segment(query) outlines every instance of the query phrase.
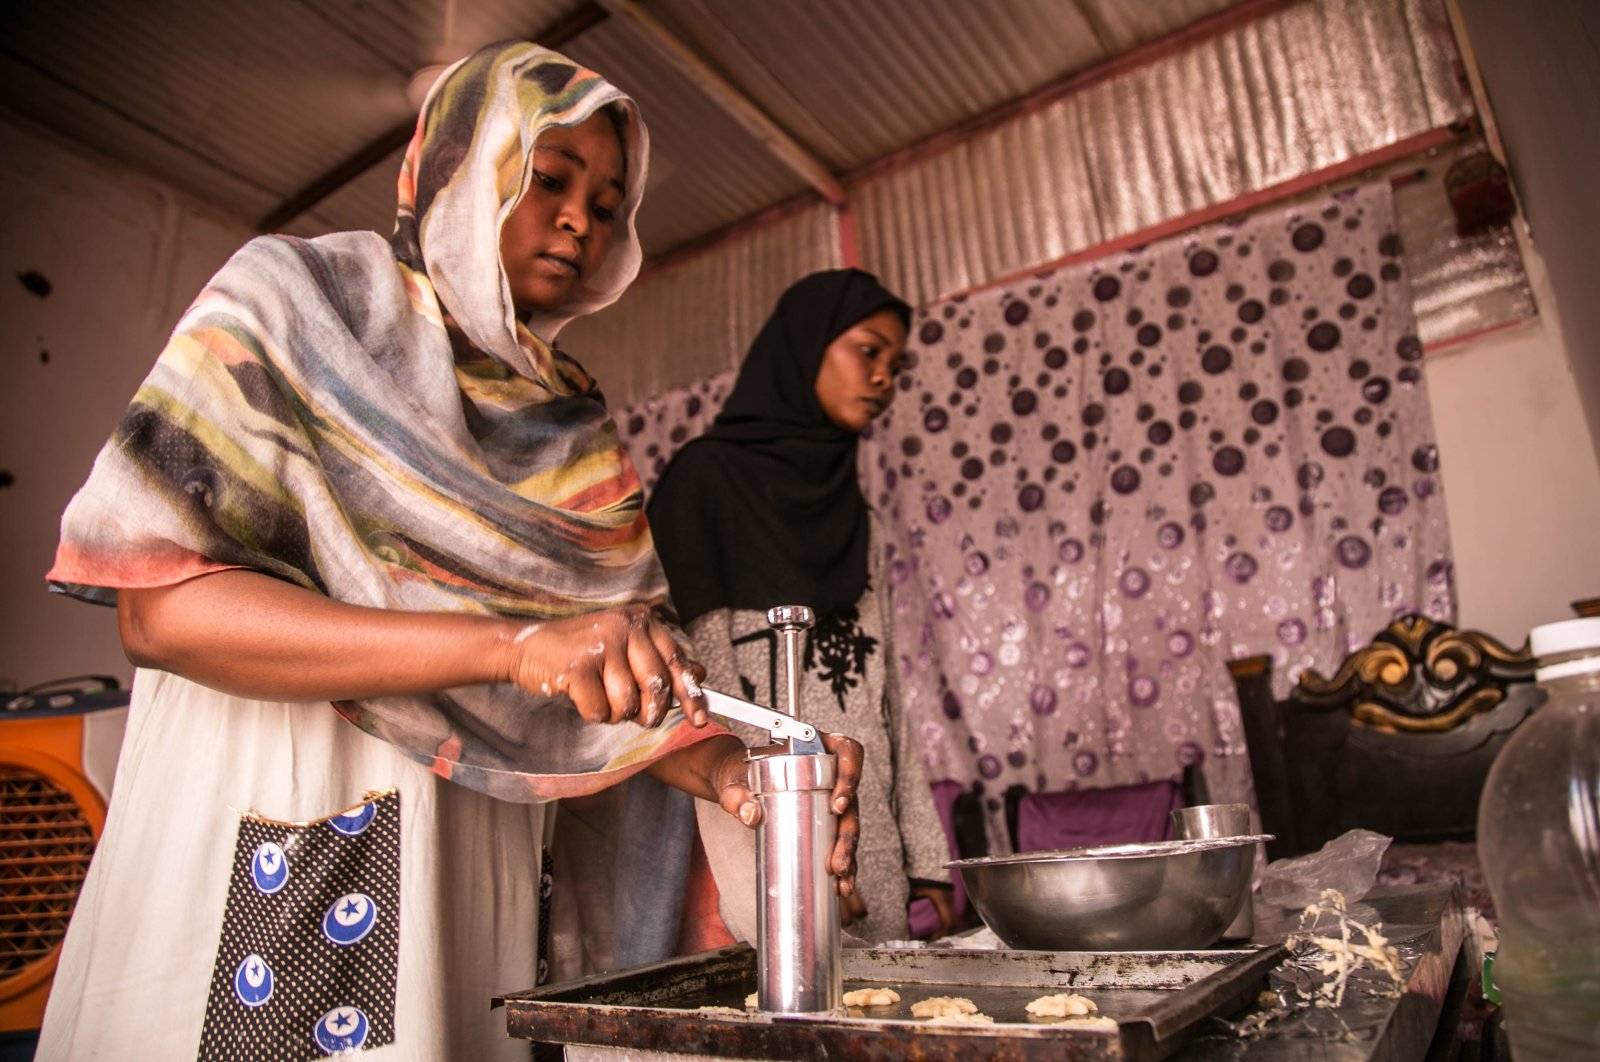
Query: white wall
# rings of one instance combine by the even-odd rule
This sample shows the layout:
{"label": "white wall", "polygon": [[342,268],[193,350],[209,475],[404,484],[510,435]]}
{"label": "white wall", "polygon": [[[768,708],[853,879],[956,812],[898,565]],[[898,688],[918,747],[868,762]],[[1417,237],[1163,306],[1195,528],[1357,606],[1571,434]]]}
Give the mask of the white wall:
{"label": "white wall", "polygon": [[[13,480],[0,494],[0,691],[84,673],[132,676],[118,643],[112,610],[65,599],[46,591],[44,576],[53,559],[59,516],[185,307],[204,282],[251,233],[247,227],[185,200],[172,190],[66,150],[18,121],[0,115],[0,186],[6,189],[5,209],[0,212],[0,440],[0,466]],[[28,293],[17,276],[32,270],[47,278],[53,290],[44,298]]]}
{"label": "white wall", "polygon": [[1533,625],[1572,618],[1571,601],[1600,595],[1600,474],[1572,367],[1563,344],[1560,312],[1542,257],[1524,240],[1521,247],[1541,317],[1535,322],[1429,356],[1425,365],[1436,430],[1457,578],[1459,626],[1489,632],[1510,646],[1520,645]]}

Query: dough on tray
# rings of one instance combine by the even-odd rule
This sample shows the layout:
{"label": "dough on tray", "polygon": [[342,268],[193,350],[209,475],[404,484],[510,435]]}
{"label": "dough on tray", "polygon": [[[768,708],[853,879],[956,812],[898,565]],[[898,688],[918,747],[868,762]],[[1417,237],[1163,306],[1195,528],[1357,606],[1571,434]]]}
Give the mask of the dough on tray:
{"label": "dough on tray", "polygon": [[1070,1026],[1076,1028],[1088,1028],[1114,1031],[1119,1028],[1119,1023],[1113,1018],[1102,1015],[1092,1015],[1088,1016],[1070,1016],[1053,1023],[1059,1026]]}
{"label": "dough on tray", "polygon": [[993,1024],[994,1019],[990,1016],[974,1012],[972,1013],[953,1013],[941,1015],[928,1020],[925,1024],[930,1025],[984,1025]]}
{"label": "dough on tray", "polygon": [[900,995],[892,989],[884,987],[870,987],[844,992],[843,1002],[846,1007],[870,1007],[891,1005],[900,1001]]}
{"label": "dough on tray", "polygon": [[1039,1017],[1061,1018],[1092,1015],[1099,1009],[1091,999],[1074,993],[1060,993],[1038,997],[1026,1005],[1027,1014]]}
{"label": "dough on tray", "polygon": [[759,1008],[759,992],[752,992],[745,997],[745,1006],[747,1010],[755,1010]]}
{"label": "dough on tray", "polygon": [[911,1008],[913,1016],[919,1018],[935,1018],[963,1014],[977,1014],[977,1007],[972,1001],[963,997],[954,997],[943,996],[929,998],[914,1003]]}

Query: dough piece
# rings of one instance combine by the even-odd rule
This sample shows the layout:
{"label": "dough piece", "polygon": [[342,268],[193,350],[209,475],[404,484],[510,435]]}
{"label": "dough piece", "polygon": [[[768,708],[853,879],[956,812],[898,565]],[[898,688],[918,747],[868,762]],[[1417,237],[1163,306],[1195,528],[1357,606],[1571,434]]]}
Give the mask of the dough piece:
{"label": "dough piece", "polygon": [[944,1014],[929,1020],[924,1024],[945,1026],[962,1025],[986,1025],[994,1023],[994,1019],[987,1015],[973,1012],[971,1013],[954,1013]]}
{"label": "dough piece", "polygon": [[952,1015],[977,1013],[977,1007],[972,1001],[963,997],[951,997],[943,996],[924,999],[913,1004],[911,1010],[914,1017],[921,1018],[937,1018]]}
{"label": "dough piece", "polygon": [[1102,1015],[1091,1015],[1087,1016],[1068,1016],[1054,1024],[1082,1028],[1101,1029],[1115,1032],[1119,1027],[1119,1023],[1113,1018]]}
{"label": "dough piece", "polygon": [[1038,997],[1026,1005],[1026,1013],[1039,1017],[1062,1018],[1093,1015],[1099,1009],[1092,1000],[1074,993],[1059,993]]}
{"label": "dough piece", "polygon": [[746,1013],[738,1008],[716,1005],[707,1005],[696,1008],[700,1012],[723,1013],[741,1014]]}
{"label": "dough piece", "polygon": [[755,1010],[759,1008],[759,992],[752,992],[745,997],[745,1006],[747,1010]]}
{"label": "dough piece", "polygon": [[892,989],[881,987],[855,989],[844,993],[843,1002],[846,1007],[871,1007],[891,1005],[900,1001],[900,995]]}

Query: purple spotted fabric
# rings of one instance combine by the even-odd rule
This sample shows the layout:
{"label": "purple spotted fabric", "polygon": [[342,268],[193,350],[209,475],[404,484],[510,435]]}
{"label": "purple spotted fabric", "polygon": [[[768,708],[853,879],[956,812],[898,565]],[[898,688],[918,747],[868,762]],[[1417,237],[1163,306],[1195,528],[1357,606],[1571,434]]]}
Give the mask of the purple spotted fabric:
{"label": "purple spotted fabric", "polygon": [[[919,309],[895,405],[871,428],[862,448],[864,493],[885,521],[903,691],[920,726],[931,775],[982,788],[995,815],[1003,789],[1019,783],[1037,791],[1118,785],[1178,776],[1187,764],[1205,762],[1214,797],[1239,800],[1248,790],[1244,743],[1226,659],[1271,651],[1283,687],[1309,665],[1326,671],[1398,614],[1412,610],[1453,622],[1454,590],[1436,447],[1403,261],[1386,183],[1291,207]],[[721,376],[619,413],[626,444],[647,481],[680,441],[702,431],[727,388]]]}

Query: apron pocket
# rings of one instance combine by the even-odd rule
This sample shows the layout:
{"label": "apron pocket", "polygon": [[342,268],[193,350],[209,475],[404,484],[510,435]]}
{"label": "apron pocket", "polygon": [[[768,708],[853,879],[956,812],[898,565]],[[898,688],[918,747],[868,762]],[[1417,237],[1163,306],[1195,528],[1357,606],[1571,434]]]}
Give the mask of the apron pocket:
{"label": "apron pocket", "polygon": [[400,797],[397,791],[368,794],[363,804],[324,819],[302,823],[278,822],[247,813],[240,820],[226,907],[198,1053],[199,1060],[298,1062],[393,1043],[400,911]]}

